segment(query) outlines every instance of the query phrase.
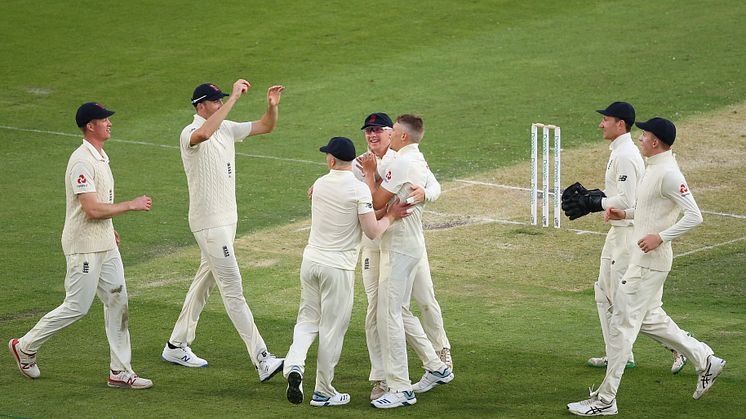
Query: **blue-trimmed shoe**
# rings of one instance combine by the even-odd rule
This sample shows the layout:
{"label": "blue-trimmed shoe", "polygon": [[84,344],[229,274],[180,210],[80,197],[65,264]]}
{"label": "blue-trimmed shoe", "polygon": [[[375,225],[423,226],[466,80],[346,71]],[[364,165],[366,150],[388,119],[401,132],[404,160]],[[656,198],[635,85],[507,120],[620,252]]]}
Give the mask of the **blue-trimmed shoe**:
{"label": "blue-trimmed shoe", "polygon": [[333,406],[339,406],[348,404],[350,401],[350,395],[346,393],[337,393],[331,397],[324,396],[322,393],[314,392],[309,405],[318,407]]}
{"label": "blue-trimmed shoe", "polygon": [[412,390],[416,393],[423,393],[428,391],[438,385],[447,384],[453,380],[454,375],[448,367],[447,367],[440,371],[426,371],[423,375],[419,382],[415,383]]}
{"label": "blue-trimmed shoe", "polygon": [[404,391],[402,392],[388,392],[379,398],[371,402],[371,405],[377,408],[386,409],[414,405],[417,401],[414,391]]}

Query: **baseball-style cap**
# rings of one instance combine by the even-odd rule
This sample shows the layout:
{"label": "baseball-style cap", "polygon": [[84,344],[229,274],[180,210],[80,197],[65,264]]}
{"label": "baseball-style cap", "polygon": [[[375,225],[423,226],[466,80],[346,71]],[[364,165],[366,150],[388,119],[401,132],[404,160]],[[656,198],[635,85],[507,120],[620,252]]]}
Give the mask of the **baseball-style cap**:
{"label": "baseball-style cap", "polygon": [[102,119],[107,118],[116,112],[107,109],[101,104],[93,102],[83,103],[77,110],[76,115],[76,122],[78,127],[81,128],[93,119]]}
{"label": "baseball-style cap", "polygon": [[349,162],[355,159],[356,155],[354,144],[349,138],[343,137],[332,137],[329,142],[328,145],[320,147],[319,151],[330,154],[340,160]]}
{"label": "baseball-style cap", "polygon": [[626,102],[614,102],[605,109],[595,111],[601,114],[607,116],[615,117],[622,120],[631,125],[635,122],[635,112],[634,107],[630,104]]}
{"label": "baseball-style cap", "polygon": [[666,119],[658,117],[655,117],[647,121],[635,124],[638,128],[652,133],[660,140],[670,146],[674,143],[676,135],[676,129],[674,124],[670,121]]}
{"label": "baseball-style cap", "polygon": [[393,123],[390,117],[386,113],[378,112],[379,113],[374,113],[367,116],[361,129],[364,129],[371,126],[383,127],[387,127],[391,128],[393,127]]}
{"label": "baseball-style cap", "polygon": [[211,83],[205,83],[196,87],[193,93],[191,103],[195,106],[199,103],[208,100],[210,101],[220,99],[224,97],[229,96],[229,94],[222,92],[219,87]]}

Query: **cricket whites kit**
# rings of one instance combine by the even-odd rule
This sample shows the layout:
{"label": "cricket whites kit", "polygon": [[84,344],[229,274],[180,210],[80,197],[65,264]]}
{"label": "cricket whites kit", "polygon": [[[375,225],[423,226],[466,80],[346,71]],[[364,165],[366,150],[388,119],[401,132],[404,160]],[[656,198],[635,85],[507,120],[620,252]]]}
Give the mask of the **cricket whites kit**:
{"label": "cricket whites kit", "polygon": [[[373,211],[371,192],[367,185],[357,180],[350,170],[332,170],[313,184],[311,228],[300,271],[301,299],[292,344],[285,359],[284,375],[287,379],[292,371],[303,377],[307,353],[315,338],[319,338],[315,388],[311,404],[317,406],[346,404],[350,396],[337,391],[332,384],[335,368],[339,360],[345,334],[349,324],[352,309],[355,272],[362,231],[358,216]],[[302,403],[302,396],[290,402]]]}
{"label": "cricket whites kit", "polygon": [[[595,297],[605,346],[608,340],[609,321],[611,317],[614,294],[629,263],[630,252],[629,245],[634,227],[633,220],[612,220],[601,254],[600,266],[598,280],[594,285]],[[604,192],[607,197],[602,199],[602,208],[630,208],[634,206],[637,186],[644,173],[644,162],[637,147],[632,140],[630,133],[626,133],[613,140],[609,147],[611,151],[605,174],[605,187]],[[627,360],[633,361],[631,350]]]}
{"label": "cricket whites kit", "polygon": [[178,347],[176,355],[172,355],[167,344],[162,354],[165,360],[187,366],[206,366],[207,362],[195,356],[189,348],[195,337],[198,320],[212,289],[217,285],[228,315],[244,343],[252,361],[259,371],[261,381],[265,381],[280,369],[281,362],[268,353],[266,345],[257,328],[243,293],[242,279],[233,247],[237,223],[237,209],[235,193],[235,142],[240,142],[250,134],[252,126],[250,122],[241,123],[225,120],[209,139],[194,146],[190,145],[191,134],[205,123],[205,119],[195,114],[194,122],[183,129],[180,138],[181,155],[189,189],[189,224],[201,251],[200,265],[185,298],[183,306],[168,342]]}
{"label": "cricket whites kit", "polygon": [[[609,361],[604,381],[596,392],[597,399],[606,404],[614,402],[629,353],[639,332],[647,335],[659,342],[685,355],[693,364],[699,376],[694,398],[699,398],[711,385],[726,362],[713,355],[713,350],[706,344],[695,339],[679,328],[662,308],[662,297],[665,280],[671,268],[673,258],[671,242],[701,223],[702,219],[700,211],[675,160],[673,153],[669,150],[648,158],[645,174],[637,192],[636,208],[626,211],[626,218],[634,218],[633,243],[648,234],[658,233],[663,242],[656,249],[645,253],[636,246],[632,247],[630,265],[623,277],[615,294],[614,309],[610,324],[608,350]],[[685,215],[677,221],[681,210]]]}
{"label": "cricket whites kit", "polygon": [[[440,375],[436,381],[428,384],[431,388],[434,383],[445,384],[453,379],[453,375],[449,368],[440,360],[427,337],[419,321],[409,310],[415,274],[419,263],[425,253],[425,244],[422,223],[423,204],[413,206],[411,216],[395,221],[381,237],[380,250],[380,276],[378,290],[378,300],[377,323],[386,382],[389,391],[371,403],[376,407],[385,408],[392,404],[403,405],[416,403],[409,375],[406,344],[407,340],[416,348],[426,370],[426,375],[435,373]],[[411,191],[410,185],[426,185],[429,170],[418,144],[410,144],[401,148],[394,159],[385,171],[381,187],[398,196],[400,200],[405,200]],[[408,326],[405,339],[405,322]]]}
{"label": "cricket whites kit", "polygon": [[[62,245],[67,264],[67,272],[65,280],[65,298],[62,304],[44,316],[26,335],[19,339],[15,345],[11,341],[11,350],[16,357],[36,353],[45,341],[58,332],[86,315],[96,294],[102,302],[104,307],[105,329],[110,349],[110,369],[132,375],[130,338],[128,330],[128,298],[122,261],[115,239],[114,227],[111,218],[95,220],[87,217],[77,195],[84,193],[95,193],[97,201],[110,204],[114,202],[114,181],[109,164],[109,158],[103,150],[99,151],[85,139],[82,145],[72,154],[67,165],[65,182],[66,200],[66,215],[62,238]],[[139,379],[148,383],[152,385],[149,380]]]}
{"label": "cricket whites kit", "polygon": [[[380,270],[380,237],[372,241],[363,235],[361,246],[362,276],[368,302],[365,324],[366,338],[371,365],[369,380],[373,382],[385,381],[385,374],[377,325],[378,293]],[[451,346],[444,329],[441,307],[436,299],[426,249],[425,249],[416,269],[412,290],[412,296],[420,309],[421,315],[421,325],[436,352],[449,351]],[[426,200],[430,202],[437,200],[441,192],[440,184],[429,169],[426,185],[422,185],[425,190]],[[396,157],[396,152],[390,147],[382,159],[377,157],[377,169],[382,179],[388,167]],[[424,364],[427,351],[419,346],[420,340],[415,340],[413,348]],[[362,181],[364,174],[353,164],[353,172],[358,179]],[[405,333],[412,328],[412,323],[408,317],[405,322]]]}

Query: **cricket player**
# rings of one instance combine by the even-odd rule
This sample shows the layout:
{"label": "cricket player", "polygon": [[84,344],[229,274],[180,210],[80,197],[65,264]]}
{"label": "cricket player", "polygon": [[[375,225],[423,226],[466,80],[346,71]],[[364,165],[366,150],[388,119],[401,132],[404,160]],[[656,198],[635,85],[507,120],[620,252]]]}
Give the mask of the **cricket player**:
{"label": "cricket player", "polygon": [[[576,183],[564,190],[563,197],[563,207],[567,216],[573,220],[592,212],[602,211],[606,208],[630,208],[634,206],[637,187],[644,173],[644,161],[629,132],[635,121],[635,110],[631,104],[624,102],[613,102],[605,109],[596,111],[603,116],[598,128],[602,129],[604,139],[610,141],[609,149],[611,150],[605,173],[605,187],[603,191],[596,189],[588,191],[580,183]],[[605,348],[608,341],[609,322],[611,317],[614,294],[629,263],[630,257],[629,243],[633,232],[633,220],[612,220],[601,254],[598,279],[594,285],[595,297]],[[674,358],[671,372],[676,374],[686,365],[686,357],[672,350]],[[593,367],[606,368],[608,361],[606,356],[589,358],[587,365]],[[636,366],[631,350],[625,368],[632,368]]]}
{"label": "cricket player", "polygon": [[[637,190],[636,203],[634,208],[623,209],[610,207],[605,210],[605,217],[609,220],[635,219],[633,239],[635,245],[631,253],[630,264],[616,290],[612,317],[610,323],[607,354],[609,361],[604,381],[599,388],[591,393],[589,399],[566,405],[570,412],[582,416],[612,415],[617,413],[616,396],[626,364],[627,356],[640,332],[685,355],[693,364],[699,376],[693,396],[697,400],[711,388],[727,362],[715,356],[713,350],[706,344],[695,339],[679,328],[662,308],[663,287],[673,260],[671,242],[703,222],[701,213],[671,151],[676,135],[676,129],[672,122],[662,118],[654,118],[635,125],[644,131],[639,140],[642,153],[648,160],[645,175]],[[681,210],[685,214],[679,219]]]}
{"label": "cricket player", "polygon": [[254,319],[243,294],[242,280],[233,246],[238,218],[235,191],[235,143],[243,141],[247,137],[271,132],[277,124],[279,103],[284,86],[271,86],[267,92],[267,110],[259,121],[239,123],[227,120],[227,115],[238,100],[251,86],[245,79],[239,79],[234,84],[230,95],[222,92],[217,86],[208,83],[199,85],[194,91],[191,102],[196,111],[193,122],[184,128],[180,137],[180,148],[189,191],[189,225],[201,250],[200,265],[184,301],[182,310],[162,354],[163,360],[188,367],[204,367],[209,363],[194,354],[190,347],[195,338],[198,320],[212,289],[217,285],[229,317],[244,343],[262,382],[267,381],[282,368],[283,360],[270,354],[255,324]]}
{"label": "cricket player", "polygon": [[317,336],[319,337],[317,368],[315,389],[310,404],[318,407],[343,405],[349,403],[351,397],[346,393],[339,393],[332,385],[335,367],[339,359],[345,334],[348,327],[352,309],[355,270],[362,230],[369,239],[374,239],[396,219],[407,216],[407,203],[397,203],[390,206],[381,220],[377,220],[373,208],[370,190],[352,174],[352,162],[355,158],[355,147],[350,139],[342,137],[335,137],[319,150],[326,153],[326,161],[329,173],[319,178],[313,185],[311,229],[307,246],[304,251],[300,273],[301,281],[301,300],[292,344],[285,359],[284,374],[288,381],[287,398],[291,403],[298,404],[303,401],[302,377],[304,373],[307,351]]}
{"label": "cricket player", "polygon": [[[366,339],[371,365],[369,379],[373,384],[370,399],[374,400],[382,396],[387,390],[377,323],[379,270],[380,258],[380,239],[372,240],[362,237],[362,276],[368,302],[365,324]],[[452,370],[453,366],[449,342],[444,329],[441,308],[435,297],[426,248],[417,267],[414,280],[412,294],[421,311],[422,325],[428,339],[442,361]],[[366,117],[362,128],[369,150],[358,157],[359,162],[367,155],[375,158],[369,160],[376,167],[375,171],[377,180],[382,179],[390,163],[395,159],[396,153],[390,146],[393,123],[387,113],[373,113]],[[414,198],[414,203],[437,200],[441,192],[440,185],[429,169],[425,188],[413,184],[410,196]],[[421,340],[411,339],[409,341],[423,362],[426,362],[427,351],[417,345]],[[363,167],[356,163],[352,168],[357,178],[364,181]],[[405,316],[405,334],[410,328],[409,316]],[[425,389],[417,387],[415,391],[422,390],[426,391],[433,387]]]}
{"label": "cricket player", "polygon": [[77,109],[76,122],[84,136],[82,145],[70,156],[65,174],[66,214],[62,237],[62,245],[67,264],[67,272],[65,280],[65,299],[61,305],[41,318],[31,330],[19,339],[11,339],[8,346],[23,376],[35,379],[41,375],[36,360],[37,350],[53,335],[87,315],[96,294],[103,303],[105,327],[111,355],[108,387],[142,389],[152,388],[152,381],[137,375],[131,367],[131,347],[128,326],[128,297],[122,261],[118,248],[120,238],[113,226],[112,218],[130,211],[150,211],[152,203],[151,197],[144,195],[129,201],[114,203],[114,179],[110,168],[109,159],[103,148],[105,142],[110,138],[112,124],[109,118],[114,112],[97,103],[90,102],[82,105]]}
{"label": "cricket player", "polygon": [[[411,322],[410,339],[420,339],[419,347],[428,352],[423,358],[427,360],[424,366],[427,371],[420,383],[423,387],[449,383],[454,376],[450,369],[441,361],[430,344],[418,319],[409,312],[414,276],[419,262],[424,255],[425,245],[421,219],[423,207],[421,203],[413,206],[411,216],[396,222],[381,236],[380,275],[379,281],[377,323],[387,387],[387,392],[370,403],[377,408],[392,408],[416,404],[416,398],[409,376],[405,337],[404,316]],[[375,172],[370,165],[364,165],[366,182],[373,193],[373,205],[376,210],[384,207],[395,194],[401,200],[406,200],[411,191],[411,185],[426,185],[429,168],[419,148],[419,143],[424,133],[423,119],[413,115],[400,115],[393,126],[390,147],[397,152],[396,158],[386,170],[380,187],[376,187]]]}

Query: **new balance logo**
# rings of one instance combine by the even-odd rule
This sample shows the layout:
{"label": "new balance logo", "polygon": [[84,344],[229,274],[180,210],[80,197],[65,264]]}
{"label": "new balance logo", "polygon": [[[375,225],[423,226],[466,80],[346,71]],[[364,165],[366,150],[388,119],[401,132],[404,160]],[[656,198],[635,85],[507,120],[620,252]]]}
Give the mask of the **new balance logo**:
{"label": "new balance logo", "polygon": [[223,249],[224,257],[230,257],[230,253],[227,247],[228,246],[223,246]]}
{"label": "new balance logo", "polygon": [[231,163],[227,163],[227,169],[228,177],[231,177],[232,173],[232,170]]}
{"label": "new balance logo", "polygon": [[618,179],[618,180],[622,182],[627,180],[627,175],[620,175]]}
{"label": "new balance logo", "polygon": [[89,264],[88,262],[84,262],[83,265],[83,273],[89,273]]}
{"label": "new balance logo", "polygon": [[188,362],[190,358],[188,355],[184,355],[181,359],[185,362]]}
{"label": "new balance logo", "polygon": [[370,267],[370,262],[369,258],[365,258],[364,261],[364,268],[362,269],[368,270]]}

